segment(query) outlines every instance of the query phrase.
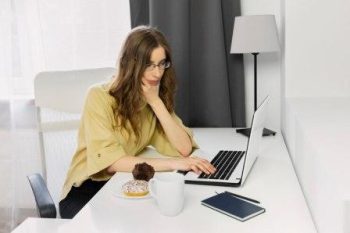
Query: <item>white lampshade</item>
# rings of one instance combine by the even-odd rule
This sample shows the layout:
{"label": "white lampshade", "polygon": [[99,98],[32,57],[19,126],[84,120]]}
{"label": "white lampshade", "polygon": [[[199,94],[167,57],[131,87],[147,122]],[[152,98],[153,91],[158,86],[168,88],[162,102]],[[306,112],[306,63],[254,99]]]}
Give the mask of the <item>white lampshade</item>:
{"label": "white lampshade", "polygon": [[239,16],[235,17],[232,40],[231,45],[231,53],[251,53],[272,52],[279,51],[279,45],[276,22],[274,15],[252,15],[248,16]]}

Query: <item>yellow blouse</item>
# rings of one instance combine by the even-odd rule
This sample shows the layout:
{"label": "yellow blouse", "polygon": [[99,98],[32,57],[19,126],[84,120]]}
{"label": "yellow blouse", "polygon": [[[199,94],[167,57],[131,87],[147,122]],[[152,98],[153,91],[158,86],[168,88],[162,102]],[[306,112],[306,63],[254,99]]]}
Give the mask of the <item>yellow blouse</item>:
{"label": "yellow blouse", "polygon": [[[180,154],[170,143],[165,135],[157,130],[156,125],[156,117],[149,105],[145,105],[141,112],[141,131],[139,143],[135,143],[135,134],[129,134],[124,130],[121,131],[117,126],[113,110],[116,105],[114,98],[108,94],[108,84],[98,84],[90,88],[86,98],[79,129],[77,149],[73,157],[62,191],[61,200],[65,198],[73,186],[78,187],[87,179],[91,179],[97,181],[107,180],[112,176],[106,172],[106,168],[122,157],[125,156],[136,156],[146,147],[150,145],[154,147],[159,153],[168,156],[180,156]],[[198,146],[194,142],[191,130],[184,126],[174,112],[172,115],[177,122],[182,126],[189,135],[194,149]],[[132,127],[127,123],[127,128]]]}

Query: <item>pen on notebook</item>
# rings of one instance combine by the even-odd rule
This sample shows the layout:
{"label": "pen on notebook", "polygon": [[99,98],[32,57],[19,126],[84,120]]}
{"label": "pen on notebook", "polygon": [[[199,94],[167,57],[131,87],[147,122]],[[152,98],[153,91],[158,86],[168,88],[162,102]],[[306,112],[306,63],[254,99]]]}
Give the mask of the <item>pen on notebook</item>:
{"label": "pen on notebook", "polygon": [[[249,198],[244,196],[242,196],[238,194],[233,193],[228,191],[224,191],[227,193],[242,199],[252,202],[259,204],[260,204],[260,202],[254,199]],[[216,193],[218,194],[217,191]]]}

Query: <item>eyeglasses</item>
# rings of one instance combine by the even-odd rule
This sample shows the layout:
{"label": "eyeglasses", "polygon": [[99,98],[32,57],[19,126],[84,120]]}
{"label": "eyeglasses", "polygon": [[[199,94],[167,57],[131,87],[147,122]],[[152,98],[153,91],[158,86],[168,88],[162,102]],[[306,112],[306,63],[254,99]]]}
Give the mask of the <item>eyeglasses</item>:
{"label": "eyeglasses", "polygon": [[164,70],[170,67],[171,65],[170,61],[164,61],[160,62],[158,65],[151,63],[153,64],[147,64],[146,66],[146,70],[148,71],[152,71],[157,67],[161,70],[163,71]]}

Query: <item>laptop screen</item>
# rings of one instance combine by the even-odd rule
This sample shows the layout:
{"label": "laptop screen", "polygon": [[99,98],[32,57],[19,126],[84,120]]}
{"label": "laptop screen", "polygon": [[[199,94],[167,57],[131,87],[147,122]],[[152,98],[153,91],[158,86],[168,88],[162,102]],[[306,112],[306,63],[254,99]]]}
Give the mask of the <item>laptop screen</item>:
{"label": "laptop screen", "polygon": [[269,101],[269,96],[267,96],[259,107],[255,112],[253,116],[250,136],[248,141],[247,148],[242,174],[241,184],[242,186],[247,177],[258,155],[261,142],[266,114],[267,105]]}

